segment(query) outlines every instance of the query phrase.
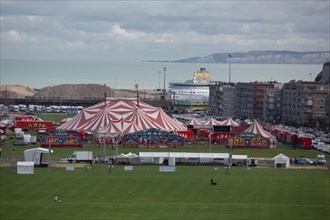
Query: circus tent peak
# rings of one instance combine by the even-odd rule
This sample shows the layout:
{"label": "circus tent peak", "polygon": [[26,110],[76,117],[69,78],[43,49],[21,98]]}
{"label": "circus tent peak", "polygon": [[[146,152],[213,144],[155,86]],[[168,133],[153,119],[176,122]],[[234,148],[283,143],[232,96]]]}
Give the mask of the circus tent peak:
{"label": "circus tent peak", "polygon": [[228,120],[221,121],[221,124],[224,126],[238,127],[240,125],[236,122],[230,117],[231,118],[226,119]]}
{"label": "circus tent peak", "polygon": [[212,117],[210,117],[207,121],[203,122],[203,125],[214,126],[219,126],[223,124],[221,122],[217,120]]}
{"label": "circus tent peak", "polygon": [[245,130],[244,131],[243,133],[252,133],[261,135],[261,136],[266,138],[275,139],[275,137],[263,129],[261,125],[255,120],[254,120],[250,126]]}
{"label": "circus tent peak", "polygon": [[201,121],[198,119],[193,117],[193,118],[186,123],[186,125],[193,125],[191,126],[202,125],[203,124],[202,121]]}

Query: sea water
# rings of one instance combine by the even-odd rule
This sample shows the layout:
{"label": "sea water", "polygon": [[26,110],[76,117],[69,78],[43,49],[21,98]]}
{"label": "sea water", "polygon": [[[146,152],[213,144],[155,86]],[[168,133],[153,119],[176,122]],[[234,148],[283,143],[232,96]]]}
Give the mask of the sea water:
{"label": "sea water", "polygon": [[164,77],[166,89],[169,82],[183,82],[192,78],[195,71],[203,67],[211,74],[212,80],[229,82],[229,76],[233,82],[277,81],[283,83],[288,82],[293,79],[306,81],[313,80],[322,69],[322,64],[317,65],[297,64],[255,64],[217,63],[184,63],[162,62],[123,62],[101,61],[80,61],[58,60],[23,60],[1,59],[1,68],[0,81],[1,85],[23,85],[38,89],[48,86],[63,84],[77,84],[94,83],[109,86],[116,89],[128,89],[132,88],[137,84],[140,89],[162,89],[164,86]]}

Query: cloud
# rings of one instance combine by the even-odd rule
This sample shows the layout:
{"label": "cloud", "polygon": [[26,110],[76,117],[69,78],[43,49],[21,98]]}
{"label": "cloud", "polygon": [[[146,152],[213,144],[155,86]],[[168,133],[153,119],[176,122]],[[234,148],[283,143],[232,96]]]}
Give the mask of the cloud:
{"label": "cloud", "polygon": [[38,16],[26,16],[27,19],[31,21],[42,21],[43,20],[42,17]]}
{"label": "cloud", "polygon": [[15,30],[11,30],[9,31],[8,31],[3,34],[5,42],[6,41],[12,43],[22,43],[26,41],[26,36],[24,33],[20,33],[20,32]]}
{"label": "cloud", "polygon": [[269,49],[279,49],[304,51],[309,50],[330,50],[329,35],[329,1],[206,1],[71,1],[19,1],[2,1],[1,6],[1,35],[2,57],[19,57],[25,50],[38,51],[45,55],[62,57],[69,53],[68,59],[83,56],[87,58],[98,59],[108,58],[115,59],[125,59],[129,57],[140,60],[145,59],[170,59],[206,55],[218,52],[227,52]]}
{"label": "cloud", "polygon": [[120,39],[135,40],[143,38],[147,36],[148,35],[140,31],[128,31],[122,28],[121,28],[119,24],[115,24],[111,29],[112,33]]}

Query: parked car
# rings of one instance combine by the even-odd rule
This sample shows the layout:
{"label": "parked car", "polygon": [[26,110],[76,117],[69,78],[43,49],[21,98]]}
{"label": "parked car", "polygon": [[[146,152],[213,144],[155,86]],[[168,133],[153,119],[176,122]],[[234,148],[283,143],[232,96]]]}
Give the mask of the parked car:
{"label": "parked car", "polygon": [[324,165],[326,163],[326,159],[324,155],[317,155],[317,158],[316,163],[320,165]]}
{"label": "parked car", "polygon": [[298,158],[297,160],[297,164],[300,165],[314,165],[314,162],[308,158],[301,157],[303,158]]}

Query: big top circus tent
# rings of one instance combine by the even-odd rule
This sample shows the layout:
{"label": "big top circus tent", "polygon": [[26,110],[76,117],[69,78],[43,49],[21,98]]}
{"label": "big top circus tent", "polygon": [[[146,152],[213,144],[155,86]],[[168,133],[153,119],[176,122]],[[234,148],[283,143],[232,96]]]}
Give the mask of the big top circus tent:
{"label": "big top circus tent", "polygon": [[85,108],[77,115],[74,118],[58,127],[57,130],[66,131],[85,131],[90,132],[113,133],[121,134],[139,131],[153,128],[154,129],[169,131],[186,131],[187,128],[174,119],[167,115],[161,108],[152,106],[136,99],[124,98],[107,98],[106,100],[89,107]]}

